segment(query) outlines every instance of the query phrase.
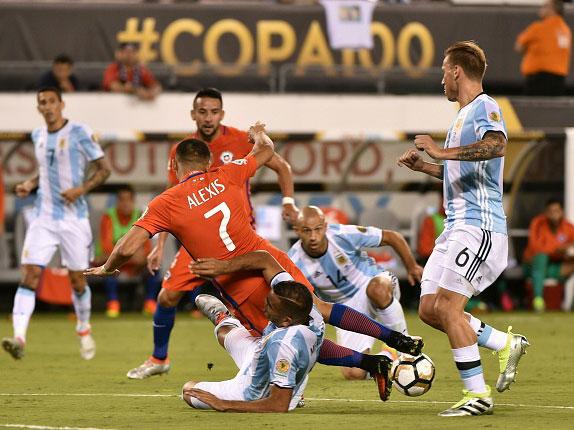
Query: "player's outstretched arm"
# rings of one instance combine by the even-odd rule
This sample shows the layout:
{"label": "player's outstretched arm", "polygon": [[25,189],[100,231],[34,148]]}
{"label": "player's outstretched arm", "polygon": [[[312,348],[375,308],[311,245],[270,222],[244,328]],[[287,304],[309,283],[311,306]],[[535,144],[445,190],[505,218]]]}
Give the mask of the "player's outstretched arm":
{"label": "player's outstretched arm", "polygon": [[124,264],[140,249],[144,246],[149,237],[148,231],[138,226],[133,226],[116,244],[110,256],[102,266],[88,269],[84,272],[85,275],[100,276],[107,276],[119,273],[119,268]]}
{"label": "player's outstretched arm", "polygon": [[185,389],[183,392],[184,399],[189,403],[187,398],[194,397],[218,411],[225,412],[288,412],[289,405],[291,400],[293,390],[290,388],[282,388],[272,384],[269,396],[259,400],[251,401],[235,401],[223,400],[208,392],[200,389],[195,388]]}
{"label": "player's outstretched arm", "polygon": [[286,270],[275,260],[273,256],[266,251],[258,250],[240,256],[234,257],[228,260],[219,260],[210,258],[200,259],[191,262],[189,267],[191,272],[199,276],[210,278],[229,273],[240,271],[262,271],[266,281],[269,285],[275,275]]}
{"label": "player's outstretched arm", "polygon": [[420,265],[418,265],[403,235],[398,232],[390,230],[383,230],[382,239],[380,245],[381,246],[389,245],[398,253],[407,271],[407,277],[410,285],[414,286],[415,282],[421,282],[423,269]]}

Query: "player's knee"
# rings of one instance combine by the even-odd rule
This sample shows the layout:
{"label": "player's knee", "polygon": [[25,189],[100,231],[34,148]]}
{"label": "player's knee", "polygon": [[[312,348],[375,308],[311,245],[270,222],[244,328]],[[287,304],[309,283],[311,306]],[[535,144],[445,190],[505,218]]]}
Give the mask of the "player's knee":
{"label": "player's knee", "polygon": [[40,266],[32,265],[25,265],[22,267],[23,275],[22,284],[31,289],[35,291],[39,283],[40,277],[42,273],[42,269]]}
{"label": "player's knee", "polygon": [[390,279],[379,277],[377,277],[372,279],[367,287],[367,295],[369,299],[373,302],[380,308],[385,308],[391,304],[393,300],[393,288],[392,283]]}
{"label": "player's knee", "polygon": [[436,319],[440,322],[441,326],[446,328],[457,316],[456,312],[454,312],[454,304],[445,296],[438,295],[434,303],[434,312]]}
{"label": "player's knee", "polygon": [[434,313],[434,302],[431,304],[426,304],[421,301],[418,308],[418,314],[420,319],[427,324],[431,324],[436,318],[435,314]]}
{"label": "player's knee", "polygon": [[189,394],[189,390],[193,388],[198,383],[190,380],[183,385],[182,389],[182,393],[181,397],[189,406],[194,407],[194,406],[191,399],[193,397]]}
{"label": "player's knee", "polygon": [[179,294],[177,297],[173,295],[169,294],[168,290],[164,289],[161,289],[159,294],[157,298],[157,302],[160,306],[165,307],[176,307],[179,302],[180,298]]}
{"label": "player's knee", "polygon": [[81,273],[83,272],[74,271],[69,271],[69,277],[72,288],[76,291],[82,292],[86,285],[85,276]]}
{"label": "player's knee", "polygon": [[366,371],[362,369],[354,368],[348,368],[344,367],[340,369],[345,380],[362,380],[366,378]]}

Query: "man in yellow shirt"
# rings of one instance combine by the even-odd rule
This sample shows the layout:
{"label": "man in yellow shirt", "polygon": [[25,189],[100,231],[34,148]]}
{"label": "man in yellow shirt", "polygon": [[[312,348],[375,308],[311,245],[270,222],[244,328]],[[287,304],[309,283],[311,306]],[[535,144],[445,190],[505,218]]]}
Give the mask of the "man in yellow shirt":
{"label": "man in yellow shirt", "polygon": [[563,19],[564,7],[562,0],[546,0],[539,10],[538,14],[541,19],[528,26],[517,38],[515,45],[515,50],[523,54],[521,66],[521,73],[526,77],[525,90],[525,95],[559,96],[564,94],[566,78],[569,72],[571,49],[571,30]]}

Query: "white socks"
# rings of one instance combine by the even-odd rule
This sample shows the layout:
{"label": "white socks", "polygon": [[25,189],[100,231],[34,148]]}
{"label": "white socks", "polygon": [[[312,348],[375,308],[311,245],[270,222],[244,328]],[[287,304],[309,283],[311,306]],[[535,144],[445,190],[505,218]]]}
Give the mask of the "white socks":
{"label": "white socks", "polygon": [[76,332],[80,335],[84,335],[89,333],[91,328],[89,321],[90,321],[91,311],[91,292],[90,287],[86,285],[84,292],[81,294],[79,294],[74,291],[72,293],[72,299],[77,319]]}
{"label": "white socks", "polygon": [[35,307],[35,303],[36,299],[35,295],[35,291],[19,286],[14,297],[13,314],[12,318],[13,322],[14,337],[20,339],[25,342],[26,334],[30,319]]}
{"label": "white socks", "polygon": [[499,351],[505,347],[508,336],[508,334],[492,327],[479,320],[470,314],[466,313],[469,318],[469,324],[477,336],[477,341],[478,345],[495,351]]}
{"label": "white socks", "polygon": [[399,301],[394,297],[392,303],[384,309],[378,309],[377,312],[378,318],[383,325],[393,330],[403,334],[408,334],[407,327],[403,310],[401,305]]}
{"label": "white socks", "polygon": [[480,359],[478,346],[476,343],[466,347],[452,349],[454,360],[466,390],[476,393],[484,393],[487,391]]}

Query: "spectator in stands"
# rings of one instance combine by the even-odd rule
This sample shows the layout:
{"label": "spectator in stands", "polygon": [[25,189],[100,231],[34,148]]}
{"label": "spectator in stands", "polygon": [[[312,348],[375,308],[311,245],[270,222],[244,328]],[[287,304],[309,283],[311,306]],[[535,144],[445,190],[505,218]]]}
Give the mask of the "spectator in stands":
{"label": "spectator in stands", "polygon": [[570,277],[574,272],[574,225],[565,219],[562,203],[555,199],[550,199],[546,204],[544,212],[532,219],[529,229],[528,245],[524,253],[525,275],[531,278],[534,294],[533,307],[535,311],[542,312],[545,308],[545,303],[543,295],[544,283],[546,279],[563,280]]}
{"label": "spectator in stands", "polygon": [[[108,210],[101,218],[99,237],[96,251],[96,262],[106,261],[118,241],[142,215],[142,211],[135,207],[135,191],[130,185],[124,185],[118,189],[116,205]],[[133,276],[141,276],[146,288],[143,312],[150,315],[155,312],[157,294],[159,290],[161,279],[158,274],[152,276],[146,269],[146,258],[151,249],[149,241],[144,248],[137,252],[127,266],[127,273]],[[118,289],[119,282],[117,277],[106,277],[105,282],[107,301],[107,316],[114,319],[120,315],[121,308],[119,300]]]}
{"label": "spectator in stands", "polygon": [[102,85],[104,90],[113,92],[122,93],[133,94],[142,100],[151,100],[155,99],[162,89],[161,85],[155,78],[149,69],[140,64],[138,56],[138,46],[133,43],[122,43],[116,51],[115,56],[116,61],[109,65],[105,71]]}
{"label": "spectator in stands", "polygon": [[540,20],[533,23],[524,30],[518,37],[515,44],[515,49],[523,55],[521,70],[526,79],[525,88],[525,95],[559,96],[564,94],[565,86],[565,81],[569,71],[571,48],[571,30],[563,19],[564,7],[562,0],[546,0],[539,10]]}
{"label": "spectator in stands", "polygon": [[40,88],[44,88],[53,87],[57,88],[62,92],[73,92],[78,90],[79,86],[79,82],[77,78],[73,73],[73,60],[68,56],[64,54],[61,54],[54,58],[51,70],[45,73],[40,79],[38,86]]}

